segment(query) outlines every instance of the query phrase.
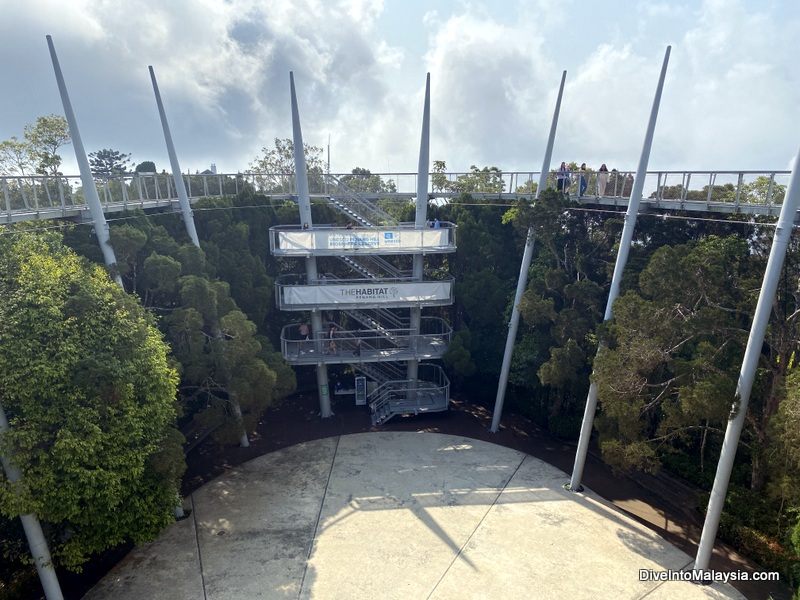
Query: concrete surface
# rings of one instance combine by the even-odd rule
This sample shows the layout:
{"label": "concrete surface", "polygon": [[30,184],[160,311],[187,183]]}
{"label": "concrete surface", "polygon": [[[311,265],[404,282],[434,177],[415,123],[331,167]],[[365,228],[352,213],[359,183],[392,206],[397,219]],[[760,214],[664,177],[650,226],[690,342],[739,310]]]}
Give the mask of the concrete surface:
{"label": "concrete surface", "polygon": [[639,582],[639,569],[665,570],[689,568],[694,560],[590,491],[574,495],[561,487],[570,478],[560,470],[520,452],[473,439],[431,433],[385,432],[342,436],[306,443],[260,457],[232,470],[198,490],[186,501],[192,516],[167,528],[157,541],[135,549],[84,597],[88,599],[221,599],[277,598],[368,599],[571,598],[655,599],[744,598],[729,585],[698,586],[687,582]]}

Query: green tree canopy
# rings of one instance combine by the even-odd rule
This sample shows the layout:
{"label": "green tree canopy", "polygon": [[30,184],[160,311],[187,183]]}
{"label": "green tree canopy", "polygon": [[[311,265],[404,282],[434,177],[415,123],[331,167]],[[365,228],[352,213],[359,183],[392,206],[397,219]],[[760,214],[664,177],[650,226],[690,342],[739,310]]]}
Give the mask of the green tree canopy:
{"label": "green tree canopy", "polygon": [[[274,138],[275,147],[271,149],[266,147],[262,147],[262,155],[253,159],[246,173],[257,174],[256,182],[261,192],[286,192],[294,189],[294,145],[291,139]],[[309,188],[312,190],[320,188],[325,166],[322,156],[322,148],[304,144],[304,154],[309,180]]]}
{"label": "green tree canopy", "polygon": [[97,176],[117,174],[127,172],[131,154],[123,154],[118,151],[110,149],[103,149],[89,154],[89,163],[93,174]]}
{"label": "green tree canopy", "polygon": [[137,164],[135,168],[135,172],[140,173],[152,173],[156,172],[156,167],[154,161],[144,161],[138,164]]}
{"label": "green tree canopy", "polygon": [[0,398],[9,418],[10,430],[2,439],[3,448],[22,472],[22,480],[13,486],[0,475],[0,511],[10,518],[22,513],[35,513],[47,524],[54,561],[75,570],[91,555],[130,539],[138,543],[154,538],[173,518],[178,483],[185,467],[181,450],[182,436],[175,430],[177,373],[168,365],[166,344],[149,316],[135,298],[124,293],[98,265],[90,265],[63,246],[57,234],[24,234],[0,237],[0,340]]}
{"label": "green tree canopy", "polygon": [[38,117],[35,124],[29,124],[24,127],[24,136],[30,147],[30,153],[36,164],[36,172],[45,175],[58,175],[62,159],[58,152],[59,148],[71,142],[70,134],[66,118],[60,115],[51,115]]}

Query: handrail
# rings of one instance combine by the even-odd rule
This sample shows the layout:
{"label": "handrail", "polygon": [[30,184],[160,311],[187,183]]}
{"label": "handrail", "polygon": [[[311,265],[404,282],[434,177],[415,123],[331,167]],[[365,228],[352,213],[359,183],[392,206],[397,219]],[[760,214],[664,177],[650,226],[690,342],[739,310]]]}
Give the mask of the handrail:
{"label": "handrail", "polygon": [[393,225],[398,223],[395,218],[350,188],[335,176],[329,174],[324,176],[324,181],[326,185],[326,195],[329,199],[330,204],[348,217],[356,219],[363,225],[368,226]]}
{"label": "handrail", "polygon": [[[789,170],[656,170],[646,172],[644,197],[656,201],[703,201],[742,206],[753,205],[781,205],[790,174]],[[0,175],[0,208],[8,220],[25,220],[74,216],[74,210],[87,210],[79,175],[41,176]],[[169,206],[178,199],[169,173],[128,173],[98,177],[94,180],[106,210]],[[434,199],[458,198],[465,189],[474,195],[498,198],[531,194],[539,173],[530,172],[458,173],[431,173],[432,191],[429,195]],[[182,176],[190,198],[232,196],[246,188],[284,198],[293,198],[295,193],[289,174],[236,173],[232,174],[186,174]],[[604,195],[599,194],[597,172],[587,171],[587,196],[594,197],[627,199],[631,191],[634,171],[611,170]],[[416,196],[416,173],[386,173],[374,175],[386,181],[390,179],[396,184],[393,192],[358,193],[364,199]],[[325,196],[328,191],[321,177],[320,182],[312,191],[312,195]],[[280,185],[266,186],[258,182],[267,178],[280,181]],[[577,196],[578,186],[574,176],[570,192]],[[548,186],[556,186],[553,171],[548,177]],[[337,180],[347,174],[330,175]]]}
{"label": "handrail", "polygon": [[[446,405],[449,401],[449,391],[450,383],[442,368],[437,365],[420,364],[417,380],[408,379],[392,380],[383,383],[370,393],[367,398],[373,418],[388,408],[391,403],[403,404],[401,412],[415,412],[423,407],[425,396],[432,394],[442,394]],[[395,413],[388,413],[379,421],[384,421]]]}
{"label": "handrail", "polygon": [[[355,352],[358,347],[363,354],[383,353],[384,357],[399,349],[414,353],[435,348],[443,352],[452,338],[452,327],[440,317],[422,317],[418,335],[412,328],[385,329],[381,330],[371,329],[345,330],[337,329],[334,335],[335,352],[341,355]],[[310,335],[308,340],[300,334],[301,322],[284,326],[281,331],[281,346],[282,354],[287,357],[296,357],[304,353],[320,353],[330,349],[330,339],[327,331],[319,332],[314,335]]]}

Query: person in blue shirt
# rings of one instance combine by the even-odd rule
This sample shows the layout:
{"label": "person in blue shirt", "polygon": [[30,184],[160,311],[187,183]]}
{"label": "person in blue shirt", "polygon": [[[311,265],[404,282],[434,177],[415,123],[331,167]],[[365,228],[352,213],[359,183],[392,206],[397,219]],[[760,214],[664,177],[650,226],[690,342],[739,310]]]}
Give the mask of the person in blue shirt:
{"label": "person in blue shirt", "polygon": [[437,218],[439,217],[435,218],[433,227],[434,229],[438,229],[442,227],[441,226],[439,219]]}

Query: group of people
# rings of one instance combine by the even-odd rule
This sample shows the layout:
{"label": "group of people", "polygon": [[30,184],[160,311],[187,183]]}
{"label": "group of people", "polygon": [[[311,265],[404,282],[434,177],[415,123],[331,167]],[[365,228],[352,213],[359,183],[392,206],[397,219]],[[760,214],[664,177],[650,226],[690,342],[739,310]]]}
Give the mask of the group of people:
{"label": "group of people", "polygon": [[[572,173],[566,163],[562,162],[556,173],[557,189],[569,198],[569,190],[572,184]],[[598,170],[596,176],[596,196],[601,197],[605,196],[605,192],[609,177],[609,171],[604,163]],[[578,198],[582,197],[586,194],[588,187],[588,177],[586,169],[586,163],[582,163],[577,173],[578,183]]]}
{"label": "group of people", "polygon": [[[337,345],[337,337],[338,326],[331,322],[326,336],[327,346],[323,353],[326,355],[340,355]],[[298,346],[298,356],[304,354],[306,342],[311,341],[311,330],[308,322],[302,322],[299,327],[300,342]],[[360,356],[362,349],[361,329],[358,329],[353,346],[353,356]]]}

